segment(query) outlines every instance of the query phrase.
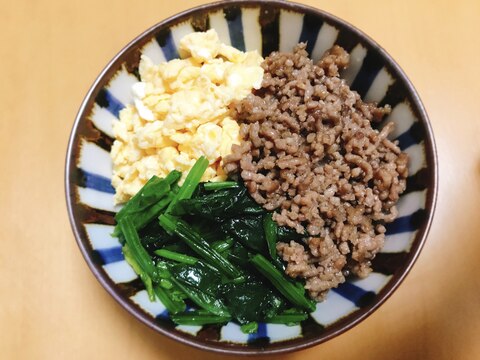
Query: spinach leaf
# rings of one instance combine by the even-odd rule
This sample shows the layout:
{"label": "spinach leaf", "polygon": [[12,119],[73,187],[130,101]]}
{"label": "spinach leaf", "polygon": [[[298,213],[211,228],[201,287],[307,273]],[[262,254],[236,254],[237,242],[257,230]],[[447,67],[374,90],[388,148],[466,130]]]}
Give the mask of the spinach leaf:
{"label": "spinach leaf", "polygon": [[221,219],[251,214],[260,214],[265,211],[249,196],[245,187],[239,187],[235,188],[224,189],[206,193],[198,197],[189,199],[181,200],[178,211],[184,214],[196,215],[204,217],[208,219]]}
{"label": "spinach leaf", "polygon": [[197,216],[189,216],[184,218],[188,223],[197,233],[202,234],[203,239],[210,243],[221,240],[225,240],[227,236],[225,231],[221,227],[221,222],[211,220]]}
{"label": "spinach leaf", "polygon": [[210,313],[221,316],[230,316],[229,310],[218,295],[221,285],[221,279],[220,274],[202,262],[198,261],[194,266],[183,264],[174,265],[169,267],[172,282],[178,286],[196,305]]}
{"label": "spinach leaf", "polygon": [[285,305],[281,298],[272,291],[265,283],[250,278],[248,281],[240,284],[225,284],[222,289],[222,294],[225,302],[233,318],[237,319],[240,324],[245,324],[254,321],[263,321],[267,318],[275,316]]}
{"label": "spinach leaf", "polygon": [[243,273],[232,264],[221,254],[211,247],[209,243],[202,238],[201,234],[197,233],[189,224],[182,220],[170,215],[164,214],[159,217],[160,225],[168,232],[172,234],[174,233],[198,255],[205,261],[216,269],[217,269],[230,278],[234,279],[241,276]]}
{"label": "spinach leaf", "polygon": [[242,245],[237,242],[235,242],[229,254],[228,255],[228,260],[230,261],[239,267],[244,268],[252,267],[249,261],[249,257],[250,255],[247,249]]}
{"label": "spinach leaf", "polygon": [[263,225],[263,215],[258,216],[247,216],[235,218],[231,218],[224,221],[221,227],[226,231],[236,240],[248,248],[256,252],[259,252],[263,254],[268,254],[268,250]]}
{"label": "spinach leaf", "polygon": [[298,233],[293,229],[289,227],[283,226],[279,226],[277,230],[277,241],[284,242],[289,242],[292,240],[296,241],[300,241],[309,236],[306,234],[300,234]]}
{"label": "spinach leaf", "polygon": [[220,274],[200,261],[194,265],[178,264],[170,266],[169,270],[174,278],[185,285],[197,288],[199,290],[213,296],[216,296],[221,285],[221,278]]}
{"label": "spinach leaf", "polygon": [[156,220],[150,222],[146,227],[139,231],[139,236],[142,244],[149,253],[153,253],[154,250],[159,249],[165,246],[165,245],[173,243],[177,241],[176,237],[169,234],[161,227]]}

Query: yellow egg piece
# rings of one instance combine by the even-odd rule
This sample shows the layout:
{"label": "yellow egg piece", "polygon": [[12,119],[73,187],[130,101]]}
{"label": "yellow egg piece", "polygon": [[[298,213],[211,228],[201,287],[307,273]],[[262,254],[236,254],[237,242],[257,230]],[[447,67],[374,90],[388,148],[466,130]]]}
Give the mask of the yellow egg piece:
{"label": "yellow egg piece", "polygon": [[114,199],[116,203],[125,202],[139,190],[152,175],[163,177],[174,169],[182,172],[181,184],[189,170],[200,156],[204,156],[211,162],[201,181],[219,181],[227,179],[222,167],[222,158],[231,153],[232,144],[239,144],[240,127],[230,116],[229,106],[233,100],[241,100],[254,89],[259,88],[263,77],[262,58],[256,51],[243,52],[219,41],[218,34],[213,30],[188,34],[180,40],[178,50],[181,58],[155,65],[150,58],[142,54],[139,66],[141,81],[133,85],[132,90],[135,104],[130,104],[120,112],[120,121],[116,122],[113,128],[115,139],[111,152],[113,163],[112,184],[116,191]]}

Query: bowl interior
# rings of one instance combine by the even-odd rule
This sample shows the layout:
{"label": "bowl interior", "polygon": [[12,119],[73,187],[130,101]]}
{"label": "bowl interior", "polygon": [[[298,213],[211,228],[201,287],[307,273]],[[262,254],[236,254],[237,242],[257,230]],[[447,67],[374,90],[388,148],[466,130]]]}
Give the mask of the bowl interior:
{"label": "bowl interior", "polygon": [[[425,111],[413,87],[395,62],[373,41],[353,27],[330,15],[301,5],[281,1],[261,2],[229,1],[196,8],[162,22],[142,34],[123,49],[107,66],[97,79],[87,95],[75,122],[68,149],[66,172],[66,192],[70,218],[78,244],[92,271],[109,293],[136,317],[159,332],[197,347],[223,352],[243,353],[291,351],[324,341],[353,326],[374,311],[399,285],[417,257],[428,230],[435,202],[436,182],[436,163],[434,143]],[[393,110],[386,121],[393,121],[396,127],[390,138],[397,139],[402,150],[410,155],[408,186],[398,203],[399,217],[387,227],[387,238],[383,249],[372,262],[374,272],[365,279],[351,279],[329,293],[326,300],[318,305],[311,318],[298,326],[260,324],[257,334],[245,335],[234,322],[223,326],[175,326],[169,319],[168,313],[160,302],[150,303],[141,282],[124,259],[118,240],[111,235],[114,223],[113,189],[110,183],[112,168],[109,152],[113,142],[112,123],[118,120],[119,111],[132,101],[131,85],[139,80],[138,69],[140,54],[146,54],[156,63],[178,58],[177,45],[180,38],[193,31],[203,31],[215,27],[222,42],[243,50],[257,50],[265,57],[273,51],[290,51],[299,42],[307,42],[307,49],[314,60],[318,60],[326,49],[337,43],[351,53],[351,63],[341,76],[367,101],[375,101],[381,105],[390,104]]]}

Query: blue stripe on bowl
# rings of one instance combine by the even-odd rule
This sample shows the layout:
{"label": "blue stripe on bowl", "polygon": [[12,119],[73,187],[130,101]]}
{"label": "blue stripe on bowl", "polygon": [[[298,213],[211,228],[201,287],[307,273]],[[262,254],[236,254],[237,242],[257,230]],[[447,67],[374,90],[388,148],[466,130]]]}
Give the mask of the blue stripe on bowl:
{"label": "blue stripe on bowl", "polygon": [[425,209],[420,209],[409,215],[397,218],[394,222],[385,225],[386,229],[386,235],[390,235],[395,234],[406,232],[412,232],[418,229],[423,222],[426,216],[426,212]]}
{"label": "blue stripe on bowl", "polygon": [[355,285],[347,281],[347,282],[340,284],[337,288],[333,288],[332,291],[333,291],[355,304],[355,306],[360,307],[366,306],[375,296],[375,292],[371,291],[367,291],[358,286]]}
{"label": "blue stripe on bowl", "polygon": [[262,48],[262,55],[265,57],[269,55],[274,51],[276,51],[279,49],[280,39],[280,19],[279,21],[280,14],[280,10],[274,10],[270,7],[262,7],[260,11],[260,15],[259,22],[261,26]]}
{"label": "blue stripe on bowl", "polygon": [[268,336],[266,323],[262,322],[259,322],[258,325],[258,329],[256,333],[249,334],[247,342],[249,343],[254,342],[261,339],[266,339],[270,338]]}
{"label": "blue stripe on bowl", "polygon": [[335,43],[345,49],[349,53],[353,50],[355,46],[359,44],[359,40],[355,37],[354,36],[350,36],[348,32],[344,31],[339,31],[339,33],[337,39]]}
{"label": "blue stripe on bowl", "polygon": [[378,105],[382,107],[386,105],[390,105],[392,109],[397,105],[400,103],[405,101],[405,96],[406,90],[404,84],[399,81],[395,81],[388,89],[386,94],[382,100],[380,101]]}
{"label": "blue stripe on bowl", "polygon": [[306,51],[311,55],[315,44],[317,40],[318,34],[323,24],[323,21],[319,21],[317,17],[307,13],[303,19],[303,23],[301,32],[299,42],[306,42],[307,44]]}
{"label": "blue stripe on bowl", "polygon": [[428,183],[429,177],[428,172],[426,168],[422,168],[414,174],[408,177],[406,181],[407,185],[406,189],[403,194],[404,195],[405,195],[411,192],[417,191],[424,190],[428,187]]}
{"label": "blue stripe on bowl", "polygon": [[228,26],[229,34],[231,45],[241,51],[245,51],[244,31],[242,21],[242,13],[240,7],[230,7],[224,9],[224,15]]}
{"label": "blue stripe on bowl", "polygon": [[111,247],[109,248],[97,249],[93,251],[95,252],[99,255],[102,260],[104,265],[124,260],[125,259],[123,254],[122,251],[121,247]]}
{"label": "blue stripe on bowl", "polygon": [[381,57],[377,54],[370,50],[369,50],[364,60],[361,68],[351,86],[352,90],[354,90],[358,92],[362,98],[364,98],[380,70],[384,67],[384,62]]}
{"label": "blue stripe on bowl", "polygon": [[115,194],[115,190],[111,184],[111,180],[102,176],[79,169],[82,173],[84,182],[84,186],[95,190],[112,194]]}
{"label": "blue stripe on bowl", "polygon": [[165,309],[165,310],[156,316],[156,319],[168,320],[170,319],[170,315],[168,311],[168,310]]}
{"label": "blue stripe on bowl", "polygon": [[157,42],[161,48],[163,53],[166,60],[167,61],[169,61],[173,59],[179,58],[179,55],[171,33],[170,29],[165,29],[156,35],[155,38]]}
{"label": "blue stripe on bowl", "polygon": [[[118,207],[114,205],[114,198],[113,194],[98,191],[93,189],[77,186],[78,202],[88,207],[93,211],[97,211],[108,212],[111,217],[118,211]],[[104,223],[103,221],[98,223]]]}
{"label": "blue stripe on bowl", "polygon": [[416,139],[412,136],[412,133],[408,130],[394,140],[399,140],[399,146],[401,150],[404,150],[409,147],[417,143]]}
{"label": "blue stripe on bowl", "polygon": [[416,121],[408,130],[396,138],[399,142],[399,146],[402,151],[413,145],[418,144],[425,137],[424,130],[420,122]]}
{"label": "blue stripe on bowl", "polygon": [[96,103],[100,106],[104,108],[105,108],[117,118],[119,118],[119,112],[126,106],[121,102],[106,89],[102,88],[99,92],[96,98]]}

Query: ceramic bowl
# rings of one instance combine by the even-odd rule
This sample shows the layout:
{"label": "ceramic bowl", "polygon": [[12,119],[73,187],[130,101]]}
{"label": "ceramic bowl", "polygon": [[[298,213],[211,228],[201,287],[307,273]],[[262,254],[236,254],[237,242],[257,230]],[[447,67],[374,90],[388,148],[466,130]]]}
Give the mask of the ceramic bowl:
{"label": "ceramic bowl", "polygon": [[[181,342],[198,348],[233,354],[277,353],[296,350],[324,342],[356,325],[379,307],[398,287],[413,265],[424,243],[431,221],[435,205],[437,182],[437,165],[433,135],[425,110],[414,87],[394,60],[373,40],[351,25],[321,10],[285,1],[226,1],[198,7],[181,13],[159,23],[137,37],[115,56],[98,77],[87,94],[76,118],[68,147],[65,176],[68,211],[75,236],[81,251],[93,273],[109,293],[132,315],[158,332]],[[334,44],[339,44],[351,53],[351,65],[341,75],[366,101],[375,101],[381,105],[390,104],[393,110],[387,119],[396,125],[391,137],[398,140],[400,146],[410,157],[408,185],[398,204],[399,216],[394,222],[388,225],[385,246],[373,261],[373,272],[365,279],[350,279],[339,287],[330,291],[325,301],[320,303],[309,319],[296,326],[261,323],[257,333],[249,335],[242,333],[238,325],[232,322],[222,326],[175,326],[169,319],[169,314],[160,302],[150,302],[140,280],[124,259],[118,240],[111,236],[116,208],[113,204],[113,189],[110,182],[112,169],[109,153],[113,140],[112,123],[118,120],[119,111],[132,101],[131,85],[139,80],[138,69],[140,54],[147,54],[155,63],[178,58],[177,46],[179,39],[186,34],[195,31],[204,31],[215,27],[222,42],[243,50],[258,50],[264,57],[274,50],[289,51],[299,42],[307,42],[307,49],[313,59],[317,59]]]}

